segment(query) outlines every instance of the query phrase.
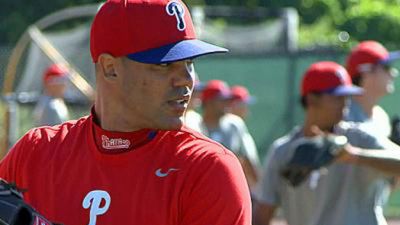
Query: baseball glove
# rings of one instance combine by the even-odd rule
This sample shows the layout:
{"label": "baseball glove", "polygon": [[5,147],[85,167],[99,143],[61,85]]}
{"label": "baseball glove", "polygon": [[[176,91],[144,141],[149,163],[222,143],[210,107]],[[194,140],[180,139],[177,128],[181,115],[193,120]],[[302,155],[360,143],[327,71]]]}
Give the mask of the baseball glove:
{"label": "baseball glove", "polygon": [[306,179],[307,179],[311,172],[320,168],[326,166],[332,162],[335,158],[343,149],[343,148],[347,143],[347,139],[345,136],[327,135],[325,136],[318,136],[311,138],[303,138],[299,139],[293,143],[293,155],[286,165],[284,165],[281,171],[281,176],[285,178],[291,185],[295,187],[299,185]]}
{"label": "baseball glove", "polygon": [[395,116],[391,121],[391,128],[390,140],[398,145],[400,145],[400,118],[399,116]]}
{"label": "baseball glove", "polygon": [[50,222],[38,213],[29,205],[24,201],[21,192],[15,185],[8,183],[0,178],[0,225],[57,225]]}

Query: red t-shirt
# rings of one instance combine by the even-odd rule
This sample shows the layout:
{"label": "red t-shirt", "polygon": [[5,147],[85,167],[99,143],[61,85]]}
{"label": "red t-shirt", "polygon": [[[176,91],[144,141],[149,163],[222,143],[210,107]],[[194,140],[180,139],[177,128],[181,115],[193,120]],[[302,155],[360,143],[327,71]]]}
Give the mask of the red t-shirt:
{"label": "red t-shirt", "polygon": [[[45,127],[32,129],[14,146],[0,164],[0,177],[10,182],[15,182],[19,188],[28,189],[24,196],[26,200],[49,220],[67,225],[104,225],[119,224],[162,225],[251,225],[250,195],[241,167],[236,157],[221,145],[186,127],[176,131],[160,131],[154,132],[145,130],[129,133],[106,132],[93,123],[93,115],[53,127]],[[143,139],[144,135],[152,137]],[[126,136],[118,139],[118,135]],[[135,146],[129,149],[129,145]]]}

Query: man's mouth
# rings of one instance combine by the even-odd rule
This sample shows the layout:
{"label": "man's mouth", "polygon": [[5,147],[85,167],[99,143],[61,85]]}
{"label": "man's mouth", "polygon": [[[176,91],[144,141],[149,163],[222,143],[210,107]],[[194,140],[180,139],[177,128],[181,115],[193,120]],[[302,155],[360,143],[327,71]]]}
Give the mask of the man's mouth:
{"label": "man's mouth", "polygon": [[189,96],[182,96],[180,98],[168,101],[169,105],[172,106],[173,110],[176,111],[180,113],[185,111],[188,105],[189,99],[190,99]]}
{"label": "man's mouth", "polygon": [[182,99],[178,100],[175,100],[176,103],[182,105],[184,105],[188,103],[188,100]]}

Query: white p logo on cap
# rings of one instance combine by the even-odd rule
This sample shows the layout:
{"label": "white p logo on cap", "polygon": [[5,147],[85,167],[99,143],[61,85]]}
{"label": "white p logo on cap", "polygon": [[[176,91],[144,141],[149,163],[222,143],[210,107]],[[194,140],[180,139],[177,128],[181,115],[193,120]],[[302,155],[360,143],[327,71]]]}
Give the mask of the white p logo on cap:
{"label": "white p logo on cap", "polygon": [[175,1],[170,1],[166,6],[166,10],[168,14],[168,15],[172,16],[176,16],[175,17],[177,21],[177,29],[181,31],[185,30],[186,26],[184,19],[184,16],[185,12],[184,8],[179,2]]}
{"label": "white p logo on cap", "polygon": [[343,68],[339,68],[336,72],[335,74],[339,79],[342,83],[346,83],[347,79],[347,71]]}

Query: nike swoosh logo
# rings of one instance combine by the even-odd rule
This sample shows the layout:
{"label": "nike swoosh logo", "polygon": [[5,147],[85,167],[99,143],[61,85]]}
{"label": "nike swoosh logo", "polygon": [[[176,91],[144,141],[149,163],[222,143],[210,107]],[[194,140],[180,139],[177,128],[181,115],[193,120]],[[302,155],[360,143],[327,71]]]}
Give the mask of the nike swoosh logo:
{"label": "nike swoosh logo", "polygon": [[159,177],[164,177],[168,176],[171,172],[179,170],[180,169],[172,168],[168,169],[168,171],[164,173],[161,171],[161,167],[159,170],[158,168],[155,172],[155,175]]}

